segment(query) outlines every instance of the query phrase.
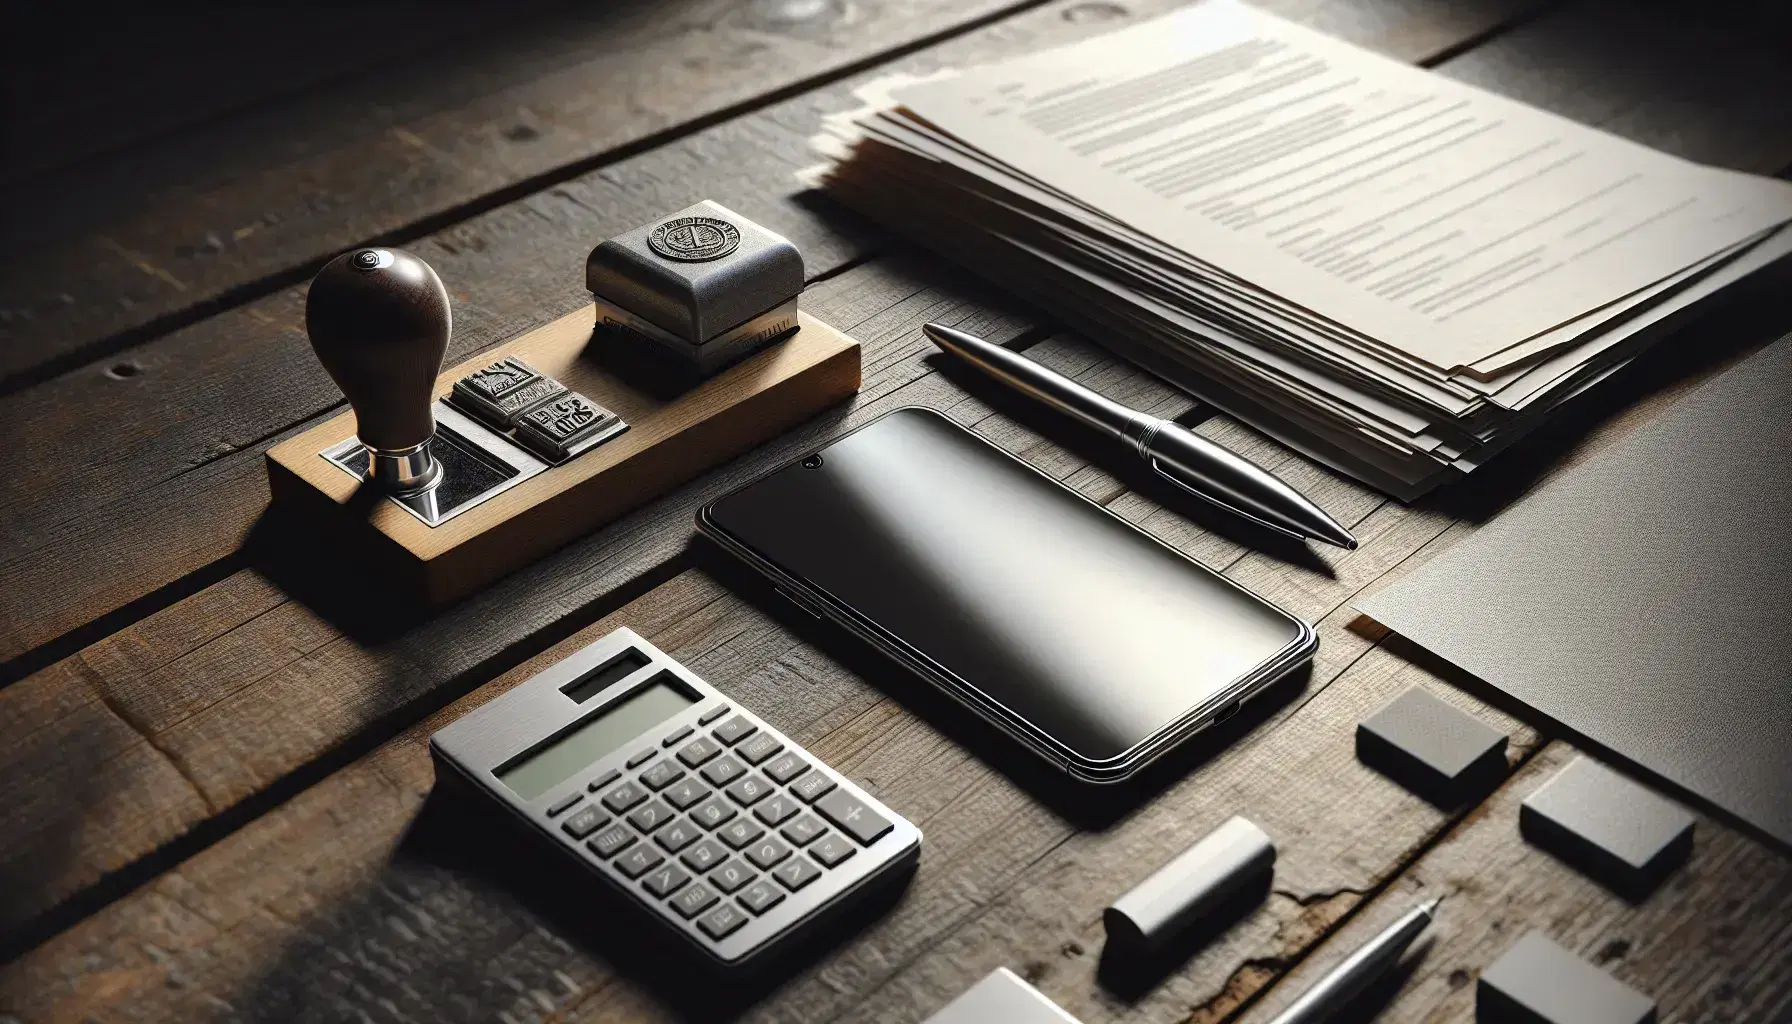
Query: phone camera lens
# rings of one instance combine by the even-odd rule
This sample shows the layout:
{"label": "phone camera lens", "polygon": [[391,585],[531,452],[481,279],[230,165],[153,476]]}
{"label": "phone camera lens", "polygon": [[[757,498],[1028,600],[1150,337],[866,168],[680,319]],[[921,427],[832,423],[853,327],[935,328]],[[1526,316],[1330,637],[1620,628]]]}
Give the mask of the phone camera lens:
{"label": "phone camera lens", "polygon": [[801,463],[802,467],[806,469],[818,469],[823,465],[822,455],[816,454],[803,459]]}

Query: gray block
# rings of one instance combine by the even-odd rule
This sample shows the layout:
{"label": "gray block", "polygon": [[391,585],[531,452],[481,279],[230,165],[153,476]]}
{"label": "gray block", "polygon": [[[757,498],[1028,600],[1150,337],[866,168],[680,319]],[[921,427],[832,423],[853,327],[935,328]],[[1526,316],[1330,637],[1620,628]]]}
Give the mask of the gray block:
{"label": "gray block", "polygon": [[1491,788],[1507,771],[1505,756],[1508,738],[1473,715],[1443,700],[1425,688],[1414,686],[1358,725],[1357,752],[1360,760],[1434,803],[1452,807]]}
{"label": "gray block", "polygon": [[1523,801],[1520,818],[1521,832],[1529,840],[1629,898],[1642,899],[1691,853],[1694,819],[1685,809],[1592,759],[1582,755]]}
{"label": "gray block", "polygon": [[1655,1002],[1554,943],[1540,932],[1529,932],[1479,976],[1476,998],[1477,1024],[1654,1024],[1657,1018]]}

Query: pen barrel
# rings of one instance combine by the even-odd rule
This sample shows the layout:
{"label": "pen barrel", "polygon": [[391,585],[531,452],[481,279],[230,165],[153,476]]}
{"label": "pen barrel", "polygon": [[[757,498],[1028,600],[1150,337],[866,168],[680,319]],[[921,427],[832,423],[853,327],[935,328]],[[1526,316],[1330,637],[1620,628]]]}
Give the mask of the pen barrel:
{"label": "pen barrel", "polygon": [[1399,959],[1431,922],[1433,913],[1426,906],[1409,912],[1343,961],[1340,965],[1306,991],[1292,1004],[1273,1020],[1270,1024],[1314,1024],[1331,1019],[1347,1004],[1383,975]]}
{"label": "pen barrel", "polygon": [[1327,531],[1350,537],[1333,519],[1289,485],[1237,454],[1171,421],[1161,421],[1158,431],[1140,443],[1140,452],[1159,473],[1189,492],[1273,530],[1300,539],[1315,537],[1337,543]]}

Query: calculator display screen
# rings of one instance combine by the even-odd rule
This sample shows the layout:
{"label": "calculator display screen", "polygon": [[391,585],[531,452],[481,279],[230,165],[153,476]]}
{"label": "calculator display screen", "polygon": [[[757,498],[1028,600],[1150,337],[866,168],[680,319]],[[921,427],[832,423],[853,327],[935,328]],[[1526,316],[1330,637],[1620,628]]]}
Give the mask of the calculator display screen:
{"label": "calculator display screen", "polygon": [[595,762],[640,736],[644,732],[698,702],[662,679],[585,720],[549,744],[496,770],[496,777],[525,801],[532,801]]}

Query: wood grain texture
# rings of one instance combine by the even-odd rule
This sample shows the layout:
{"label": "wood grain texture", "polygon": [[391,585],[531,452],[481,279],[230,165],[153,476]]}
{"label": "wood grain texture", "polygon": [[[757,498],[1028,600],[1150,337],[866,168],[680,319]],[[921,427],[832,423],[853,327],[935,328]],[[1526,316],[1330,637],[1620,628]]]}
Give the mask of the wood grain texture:
{"label": "wood grain texture", "polygon": [[[0,400],[0,431],[13,438],[20,462],[0,483],[0,573],[20,584],[0,594],[0,660],[10,659],[236,552],[267,501],[259,464],[265,448],[340,405],[340,396],[311,354],[303,333],[303,289],[294,287],[249,303]],[[459,360],[585,304],[579,269],[590,248],[604,237],[706,196],[789,236],[803,253],[811,278],[831,274],[887,245],[861,221],[795,190],[793,171],[812,162],[806,143],[824,113],[851,105],[850,88],[854,80],[795,97],[580,176],[406,244],[440,272],[453,298],[456,330],[448,359]],[[1414,0],[1283,0],[1270,6],[1316,26],[1406,59],[1422,59],[1458,44],[1510,14],[1510,4],[1437,5]],[[1152,0],[1127,6],[1062,1],[915,53],[894,65],[911,71],[988,59],[1085,36],[1177,6],[1177,0]],[[106,409],[107,444],[86,444],[88,410]]]}
{"label": "wood grain texture", "polygon": [[1282,981],[1243,1019],[1265,1022],[1327,970],[1422,898],[1445,898],[1430,932],[1431,943],[1390,1000],[1372,998],[1365,1006],[1385,1006],[1376,1020],[1388,1023],[1471,1019],[1479,974],[1526,933],[1534,929],[1657,1001],[1662,1021],[1761,1022],[1792,1020],[1792,948],[1785,940],[1792,927],[1792,861],[1706,815],[1697,817],[1693,857],[1639,905],[1625,900],[1520,838],[1518,819],[1521,802],[1577,756],[1566,742],[1553,742],[1514,776],[1470,818],[1456,827]]}
{"label": "wood grain texture", "polygon": [[857,392],[861,384],[859,344],[809,313],[799,312],[797,331],[721,372],[668,397],[585,356],[606,341],[594,334],[595,308],[589,306],[441,373],[433,397],[446,398],[458,380],[512,355],[621,417],[628,430],[592,451],[544,471],[438,526],[428,526],[392,502],[380,501],[370,510],[355,508],[362,484],[319,455],[355,434],[355,414],[342,413],[268,450],[268,478],[275,500],[290,506],[290,518],[323,528],[379,568],[377,574],[397,596],[431,608],[442,607],[841,402]]}
{"label": "wood grain texture", "polygon": [[[398,64],[283,103],[263,106],[79,169],[28,182],[35,201],[18,212],[0,268],[0,380],[98,346],[109,336],[208,310],[236,290],[271,291],[268,278],[294,280],[345,248],[491,202],[490,197],[690,125],[756,105],[768,94],[795,89],[1028,4],[1023,0],[865,0],[825,2],[682,0],[675,4],[635,2],[559,6],[482,20],[521,22],[439,51],[415,55],[390,42]],[[364,32],[393,36],[406,20],[428,20],[432,13],[413,8],[365,18]],[[262,46],[281,50],[277,34]]]}
{"label": "wood grain texture", "polygon": [[[1353,763],[1353,722],[1416,676],[1402,661],[1374,652],[1345,629],[1344,599],[1442,529],[1422,515],[1385,505],[1358,526],[1365,546],[1276,596],[1308,595],[1301,612],[1321,615],[1324,657],[1304,695],[1263,709],[1267,724],[1236,728],[1163,796],[1103,831],[1082,831],[1009,779],[1031,774],[999,746],[987,748],[1005,772],[971,758],[957,741],[879,692],[896,680],[874,660],[864,662],[879,688],[698,573],[685,573],[491,683],[0,972],[0,1010],[28,1022],[78,1015],[109,1022],[228,1016],[236,1020],[421,1019],[661,1020],[669,1010],[651,993],[613,975],[580,929],[490,878],[442,863],[419,822],[433,779],[424,745],[429,732],[615,626],[627,623],[863,784],[927,831],[921,871],[899,906],[747,1013],[749,1020],[922,1019],[994,959],[1019,967],[1087,1019],[1181,1019],[1190,999],[1240,1000],[1272,972],[1239,974],[1239,963],[1298,951],[1357,898],[1337,890],[1370,885],[1449,818]],[[1084,1003],[1099,941],[1099,906],[1110,896],[1226,815],[1246,809],[1286,845],[1278,894],[1143,1009]],[[955,419],[1044,455],[1052,445],[966,399],[947,407]],[[1219,561],[1242,582],[1258,573],[1257,558],[1236,553]],[[1532,742],[1528,731],[1495,717],[1519,733],[1515,756]]]}

